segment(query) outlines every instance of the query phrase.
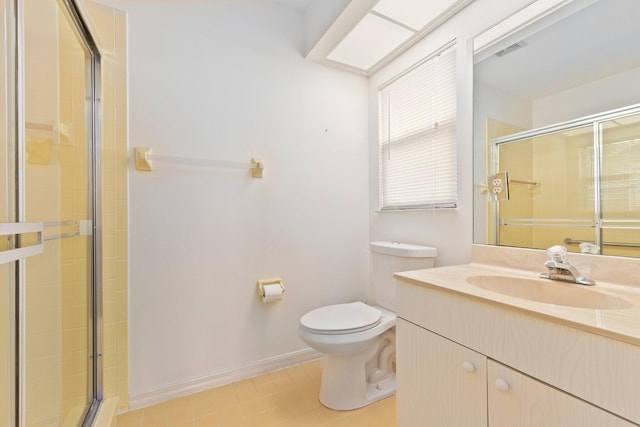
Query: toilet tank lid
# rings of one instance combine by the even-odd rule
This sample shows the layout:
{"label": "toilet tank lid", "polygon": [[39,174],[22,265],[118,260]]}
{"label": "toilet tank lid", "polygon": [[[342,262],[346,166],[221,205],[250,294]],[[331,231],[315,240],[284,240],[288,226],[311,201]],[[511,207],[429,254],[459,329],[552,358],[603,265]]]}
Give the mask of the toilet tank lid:
{"label": "toilet tank lid", "polygon": [[437,256],[437,252],[436,248],[425,246],[404,243],[385,241],[370,242],[371,250],[374,252],[394,256],[412,258],[434,258]]}

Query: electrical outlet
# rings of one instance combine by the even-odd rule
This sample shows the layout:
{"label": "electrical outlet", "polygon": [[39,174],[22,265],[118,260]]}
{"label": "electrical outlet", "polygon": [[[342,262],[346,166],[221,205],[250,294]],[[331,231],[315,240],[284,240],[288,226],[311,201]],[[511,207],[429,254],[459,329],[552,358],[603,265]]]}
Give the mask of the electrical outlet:
{"label": "electrical outlet", "polygon": [[506,171],[502,172],[498,172],[492,175],[489,175],[487,180],[489,193],[496,201],[509,200],[508,181],[508,176]]}

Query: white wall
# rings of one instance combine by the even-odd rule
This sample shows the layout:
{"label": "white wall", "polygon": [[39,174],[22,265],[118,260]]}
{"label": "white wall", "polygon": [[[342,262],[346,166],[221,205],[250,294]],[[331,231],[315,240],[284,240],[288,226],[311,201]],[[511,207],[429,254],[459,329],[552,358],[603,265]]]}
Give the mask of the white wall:
{"label": "white wall", "polygon": [[[473,72],[472,37],[528,4],[530,0],[495,1],[478,0],[368,80],[303,61],[301,54],[305,46],[305,26],[301,13],[263,1],[167,2],[109,0],[129,13],[130,75],[130,145],[151,147],[156,153],[229,160],[246,160],[255,155],[265,161],[265,179],[253,180],[238,173],[156,164],[153,173],[130,172],[130,263],[130,387],[132,398],[172,389],[306,348],[295,335],[299,316],[315,306],[361,298],[367,293],[369,240],[399,240],[438,247],[437,266],[469,261],[473,218]],[[458,43],[458,176],[459,206],[457,210],[377,213],[377,87],[455,38]],[[284,300],[270,307],[259,304],[254,296],[256,279],[281,275],[288,289]]]}
{"label": "white wall", "polygon": [[[472,38],[530,3],[530,0],[497,1],[493,0],[477,0],[414,46],[395,61],[378,72],[370,78],[369,91],[370,103],[370,219],[372,240],[395,240],[423,244],[436,247],[438,251],[437,266],[469,262],[472,240],[473,206],[473,62]],[[457,101],[458,129],[458,206],[456,210],[378,213],[377,148],[377,88],[453,39],[457,39],[457,72],[458,88]]]}
{"label": "white wall", "polygon": [[[156,393],[168,395],[183,386],[205,381],[271,358],[307,349],[296,335],[299,316],[317,306],[359,299],[366,295],[368,276],[368,190],[367,79],[304,61],[301,52],[304,45],[304,24],[301,13],[266,1],[154,2],[129,2],[110,2],[129,13],[130,145],[152,147],[154,153],[210,159],[248,161],[253,155],[265,161],[264,179],[251,179],[246,172],[224,171],[155,163],[152,173],[130,171],[130,385],[132,404]],[[268,306],[257,302],[255,287],[258,278],[282,277],[288,290],[283,300]]]}
{"label": "white wall", "polygon": [[640,103],[640,67],[623,72],[543,98],[533,101],[533,128],[566,121]]}

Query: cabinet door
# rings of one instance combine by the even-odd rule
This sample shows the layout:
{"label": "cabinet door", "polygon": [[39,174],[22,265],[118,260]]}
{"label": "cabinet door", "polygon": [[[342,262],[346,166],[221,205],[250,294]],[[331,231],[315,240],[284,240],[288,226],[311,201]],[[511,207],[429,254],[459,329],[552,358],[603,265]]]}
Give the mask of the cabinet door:
{"label": "cabinet door", "polygon": [[604,427],[631,426],[635,425],[597,407],[520,373],[497,362],[488,360],[488,396],[489,426],[494,427],[520,427],[524,426],[539,427]]}
{"label": "cabinet door", "polygon": [[402,319],[397,320],[397,399],[398,425],[402,427],[482,427],[487,425],[487,408],[486,357]]}

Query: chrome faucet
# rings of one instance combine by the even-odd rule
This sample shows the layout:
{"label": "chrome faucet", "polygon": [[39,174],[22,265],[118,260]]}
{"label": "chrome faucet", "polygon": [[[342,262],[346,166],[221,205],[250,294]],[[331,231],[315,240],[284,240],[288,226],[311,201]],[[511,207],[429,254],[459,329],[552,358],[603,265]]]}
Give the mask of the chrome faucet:
{"label": "chrome faucet", "polygon": [[595,281],[582,276],[576,268],[570,264],[566,257],[566,248],[562,246],[553,246],[546,250],[548,256],[550,257],[550,260],[546,261],[544,265],[548,268],[548,273],[544,273],[540,275],[541,278],[545,278],[553,280],[559,280],[589,286],[595,285]]}

